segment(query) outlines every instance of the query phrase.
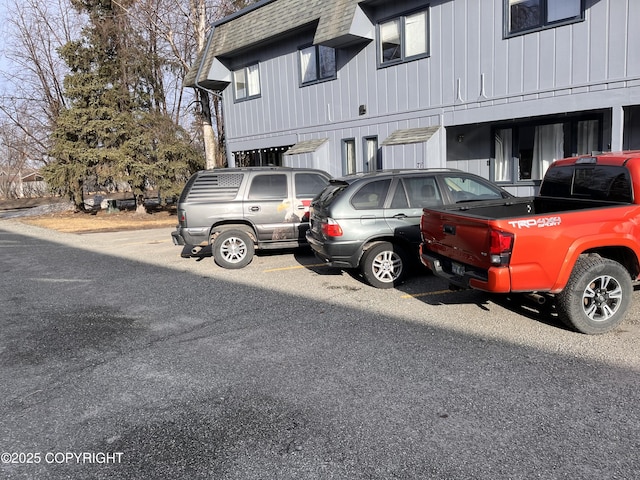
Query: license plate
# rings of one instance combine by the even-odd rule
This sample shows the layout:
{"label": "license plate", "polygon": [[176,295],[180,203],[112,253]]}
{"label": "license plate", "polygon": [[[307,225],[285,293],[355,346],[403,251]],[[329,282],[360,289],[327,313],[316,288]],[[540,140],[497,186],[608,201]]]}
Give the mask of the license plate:
{"label": "license plate", "polygon": [[465,267],[463,265],[453,262],[452,265],[452,270],[453,274],[460,276],[464,276],[465,271]]}

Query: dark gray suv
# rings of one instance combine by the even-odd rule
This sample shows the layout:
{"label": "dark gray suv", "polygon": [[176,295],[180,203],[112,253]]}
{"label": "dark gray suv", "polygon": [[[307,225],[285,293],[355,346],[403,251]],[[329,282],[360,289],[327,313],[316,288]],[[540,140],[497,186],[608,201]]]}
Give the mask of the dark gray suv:
{"label": "dark gray suv", "polygon": [[324,171],[311,169],[279,167],[248,167],[244,168],[216,169],[199,171],[189,179],[182,192],[177,206],[179,223],[172,235],[174,244],[184,246],[184,251],[196,254],[202,247],[210,245],[215,262],[222,267],[232,269],[242,268],[251,262],[255,249],[291,248],[306,244],[305,233],[308,228],[308,214],[310,202],[328,183],[330,175]]}
{"label": "dark gray suv", "polygon": [[311,226],[306,235],[308,242],[318,258],[330,266],[344,268],[359,268],[368,283],[377,288],[390,288],[402,282],[411,265],[419,265],[417,249],[420,242],[419,225],[423,207],[477,200],[507,198],[513,195],[479,176],[452,169],[421,169],[384,171],[352,175],[332,180],[329,184],[312,203],[310,217]]}

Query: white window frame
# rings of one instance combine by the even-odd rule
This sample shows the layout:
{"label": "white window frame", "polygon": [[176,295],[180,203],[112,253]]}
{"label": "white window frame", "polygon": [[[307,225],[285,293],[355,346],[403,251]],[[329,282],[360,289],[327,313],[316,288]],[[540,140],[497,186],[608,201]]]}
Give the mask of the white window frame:
{"label": "white window frame", "polygon": [[[377,28],[377,43],[379,67],[388,66],[430,56],[430,16],[429,8],[406,13],[402,15],[390,18],[379,22]],[[393,54],[389,52],[393,49]]]}
{"label": "white window frame", "polygon": [[300,85],[307,85],[329,80],[333,80],[337,77],[336,56],[336,49],[320,45],[310,45],[310,46],[299,48]]}
{"label": "white window frame", "polygon": [[[524,34],[577,22],[584,20],[584,15],[585,7],[584,0],[504,0],[504,34],[505,38]],[[520,9],[520,14],[526,15],[527,8],[532,9],[537,6],[537,21],[532,21],[530,25],[525,25],[519,28],[512,28],[513,24],[513,17]]]}
{"label": "white window frame", "polygon": [[233,72],[234,94],[235,101],[242,101],[260,97],[261,93],[260,80],[259,64],[255,63],[236,70]]}

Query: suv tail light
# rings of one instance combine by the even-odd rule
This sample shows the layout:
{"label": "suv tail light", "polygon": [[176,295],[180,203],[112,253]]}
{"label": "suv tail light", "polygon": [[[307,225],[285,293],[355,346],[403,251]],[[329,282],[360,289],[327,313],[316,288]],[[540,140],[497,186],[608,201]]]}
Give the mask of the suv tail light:
{"label": "suv tail light", "polygon": [[491,229],[490,234],[490,247],[489,251],[491,263],[495,265],[508,265],[509,263],[514,241],[514,234]]}
{"label": "suv tail light", "polygon": [[178,210],[178,219],[180,226],[185,227],[187,222],[186,213],[184,210]]}
{"label": "suv tail light", "polygon": [[343,235],[343,230],[337,222],[331,218],[327,218],[326,223],[322,223],[322,230],[325,236],[330,237],[338,237]]}

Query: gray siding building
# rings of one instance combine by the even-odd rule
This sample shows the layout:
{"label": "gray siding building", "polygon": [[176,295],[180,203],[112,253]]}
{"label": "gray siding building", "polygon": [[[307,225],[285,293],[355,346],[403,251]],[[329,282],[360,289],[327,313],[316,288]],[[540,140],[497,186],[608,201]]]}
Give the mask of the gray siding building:
{"label": "gray siding building", "polygon": [[502,184],[515,195],[534,194],[547,166],[555,159],[579,153],[640,148],[640,8],[639,0],[265,0],[216,23],[202,52],[186,78],[185,86],[222,93],[229,166],[271,164],[321,168],[334,175],[385,168],[451,167],[469,171]]}

